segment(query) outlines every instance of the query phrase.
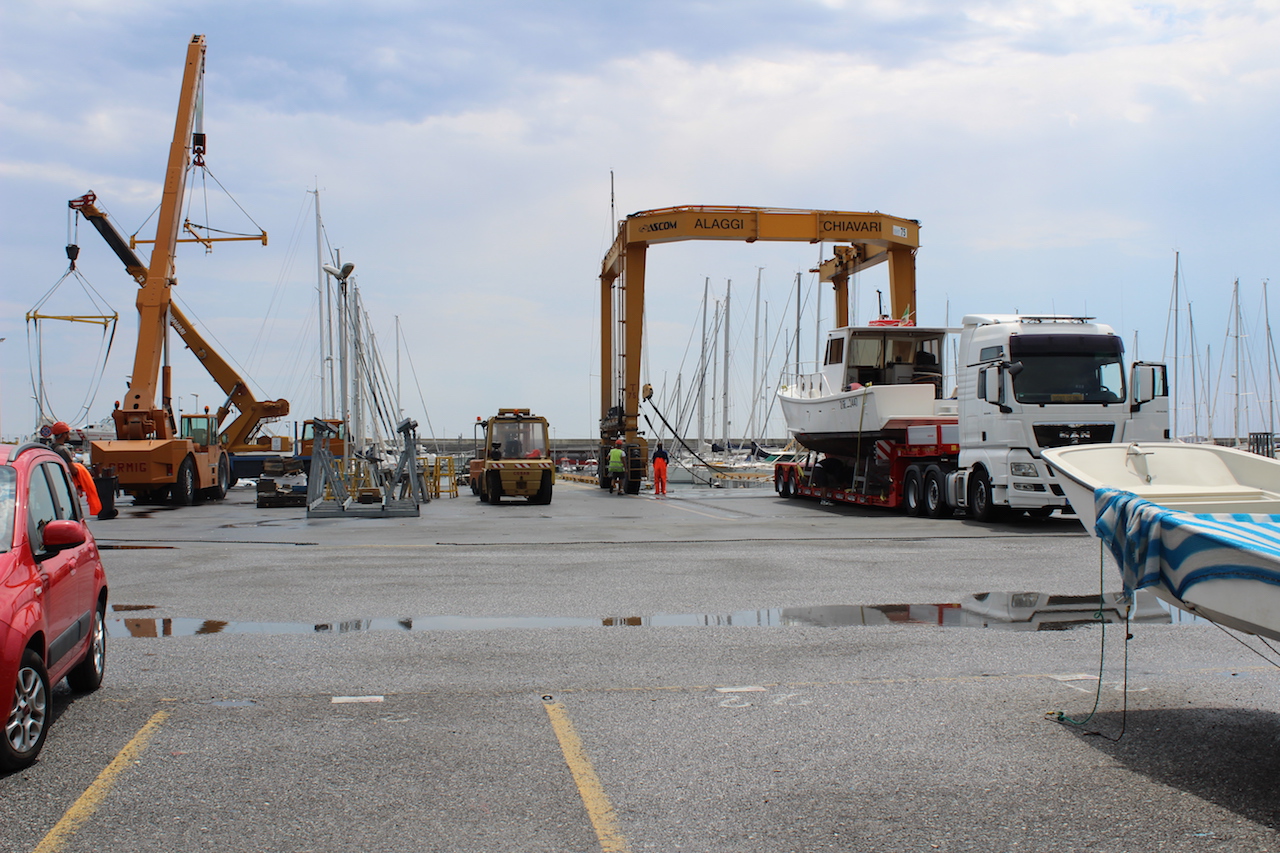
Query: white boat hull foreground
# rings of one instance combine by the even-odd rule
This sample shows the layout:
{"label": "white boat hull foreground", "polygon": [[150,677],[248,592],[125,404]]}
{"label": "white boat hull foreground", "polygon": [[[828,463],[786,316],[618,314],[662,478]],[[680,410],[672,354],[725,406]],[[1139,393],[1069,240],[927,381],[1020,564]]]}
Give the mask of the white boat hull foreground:
{"label": "white boat hull foreground", "polygon": [[1125,589],[1150,588],[1171,605],[1230,628],[1280,640],[1280,461],[1212,444],[1148,443],[1083,445],[1045,450],[1042,454],[1058,475],[1067,496],[1085,526],[1108,546],[1122,573]]}

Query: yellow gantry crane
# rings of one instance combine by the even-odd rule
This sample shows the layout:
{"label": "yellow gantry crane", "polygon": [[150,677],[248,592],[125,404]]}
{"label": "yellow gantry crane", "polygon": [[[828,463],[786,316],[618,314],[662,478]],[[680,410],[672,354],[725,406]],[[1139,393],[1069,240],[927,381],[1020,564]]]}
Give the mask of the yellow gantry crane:
{"label": "yellow gantry crane", "polygon": [[891,313],[896,319],[915,319],[915,253],[919,246],[919,222],[880,213],[752,207],[683,206],[637,212],[620,221],[615,240],[603,259],[600,277],[601,299],[601,384],[600,459],[604,460],[618,438],[622,438],[627,458],[626,489],[636,494],[647,471],[648,444],[638,429],[641,396],[640,377],[646,256],[649,245],[690,240],[825,242],[835,243],[833,256],[819,267],[821,280],[832,282],[836,292],[836,326],[848,325],[848,276],[885,262],[889,267]]}

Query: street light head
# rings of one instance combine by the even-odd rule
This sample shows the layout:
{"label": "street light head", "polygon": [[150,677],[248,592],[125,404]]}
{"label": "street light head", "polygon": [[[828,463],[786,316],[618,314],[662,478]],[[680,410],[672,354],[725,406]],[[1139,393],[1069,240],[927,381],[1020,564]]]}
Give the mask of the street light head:
{"label": "street light head", "polygon": [[351,275],[354,270],[354,263],[348,262],[342,265],[341,269],[329,264],[323,264],[322,269],[327,273],[335,277],[340,281],[345,281]]}

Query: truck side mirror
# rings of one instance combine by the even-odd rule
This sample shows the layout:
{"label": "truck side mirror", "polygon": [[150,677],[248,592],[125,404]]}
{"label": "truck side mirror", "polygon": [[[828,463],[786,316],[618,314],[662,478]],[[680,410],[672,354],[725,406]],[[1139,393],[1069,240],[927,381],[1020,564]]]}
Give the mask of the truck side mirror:
{"label": "truck side mirror", "polygon": [[977,398],[991,403],[992,401],[989,392],[989,382],[988,375],[991,368],[980,368],[977,375]]}
{"label": "truck side mirror", "polygon": [[1168,394],[1166,371],[1165,365],[1138,362],[1133,365],[1131,383],[1133,387],[1133,399],[1135,407]]}

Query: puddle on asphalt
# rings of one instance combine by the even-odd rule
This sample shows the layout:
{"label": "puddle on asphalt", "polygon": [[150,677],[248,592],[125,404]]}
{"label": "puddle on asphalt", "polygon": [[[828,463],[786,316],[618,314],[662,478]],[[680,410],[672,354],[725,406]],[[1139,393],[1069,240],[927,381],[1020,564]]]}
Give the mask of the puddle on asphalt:
{"label": "puddle on asphalt", "polygon": [[[1067,596],[1020,592],[1016,593],[984,593],[968,597],[961,602],[944,604],[844,605],[747,610],[716,614],[655,614],[644,616],[589,618],[580,617],[462,616],[435,616],[393,619],[366,619],[327,623],[222,621],[191,618],[119,618],[108,620],[108,630],[117,636],[150,637],[219,634],[343,634],[382,631],[458,631],[584,627],[812,627],[832,628],[889,625],[916,625],[1032,631],[1061,630],[1097,624],[1100,617],[1111,623],[1123,621],[1120,593],[1107,593],[1100,607],[1099,596]],[[1131,622],[1171,623],[1170,613],[1153,594],[1139,590],[1130,617]],[[152,609],[153,605],[114,605],[115,612]]]}

